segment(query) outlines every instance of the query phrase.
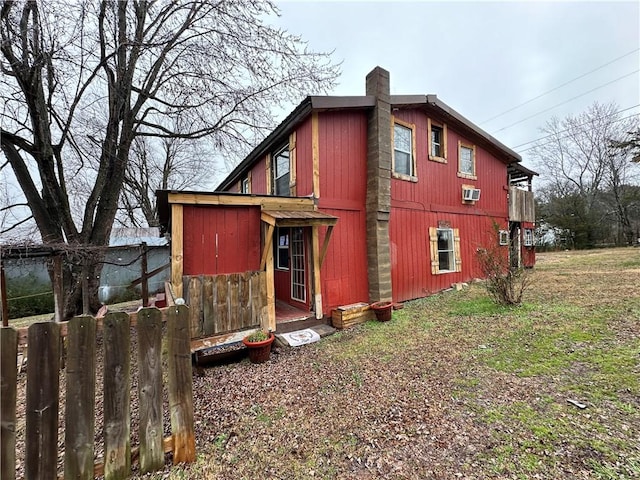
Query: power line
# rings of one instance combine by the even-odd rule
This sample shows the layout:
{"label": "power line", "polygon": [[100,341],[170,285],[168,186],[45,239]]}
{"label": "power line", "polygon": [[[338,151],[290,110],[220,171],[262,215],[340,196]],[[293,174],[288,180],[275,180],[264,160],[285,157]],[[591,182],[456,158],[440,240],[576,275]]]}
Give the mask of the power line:
{"label": "power line", "polygon": [[[546,136],[528,143],[530,143],[548,138],[554,136],[559,133],[563,133],[572,129],[568,129]],[[636,116],[640,116],[640,113],[636,113],[616,120],[614,121],[617,122],[631,118]],[[517,152],[520,154],[535,148],[539,145],[533,145]],[[560,136],[558,140],[562,140],[570,137],[572,135],[568,135],[564,136]],[[540,146],[544,146],[553,143],[552,141],[541,144]],[[587,122],[577,126],[581,126],[591,122]],[[601,118],[606,118],[605,116]]]}
{"label": "power line", "polygon": [[[564,133],[572,128],[567,128],[567,129],[542,137],[520,144],[511,148],[514,150],[518,149],[518,148],[553,136],[558,133]],[[640,104],[636,104],[636,105],[623,109],[617,111],[597,118],[594,120],[599,120],[607,118],[632,109],[640,106]],[[620,121],[634,116],[639,114],[634,114],[617,120],[615,121]],[[590,120],[586,122],[575,126],[576,127],[584,126],[593,120]]]}
{"label": "power line", "polygon": [[481,124],[487,123],[516,109],[540,98],[569,84],[601,69],[619,60],[637,52],[640,50],[640,47],[634,50],[612,60],[592,70],[581,75],[558,86],[539,95],[513,107],[507,110],[488,119],[481,122]]}
{"label": "power line", "polygon": [[640,72],[640,68],[636,70],[611,81],[601,85],[581,94],[571,98],[565,101],[552,106],[546,109],[536,113],[493,132],[494,136],[497,133],[512,127],[523,122],[555,108],[559,106],[563,105],[583,96],[593,92],[604,87],[630,76]]}

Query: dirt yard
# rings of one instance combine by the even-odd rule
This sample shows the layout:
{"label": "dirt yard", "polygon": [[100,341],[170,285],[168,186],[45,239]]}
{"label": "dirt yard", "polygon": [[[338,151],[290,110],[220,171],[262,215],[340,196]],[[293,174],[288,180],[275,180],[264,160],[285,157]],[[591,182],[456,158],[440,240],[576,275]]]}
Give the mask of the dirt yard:
{"label": "dirt yard", "polygon": [[[252,365],[247,362],[207,369],[194,379],[198,462],[183,469],[171,469],[170,478],[244,479],[267,478],[297,479],[452,478],[640,478],[640,249],[541,254],[522,308],[497,307],[488,300],[481,283],[461,292],[450,292],[406,304],[388,324],[371,323],[334,335],[315,345],[276,353],[268,364]],[[587,406],[579,409],[569,399]]]}
{"label": "dirt yard", "polygon": [[496,306],[488,299],[482,283],[405,304],[388,323],[371,322],[329,337],[317,344],[274,352],[270,362],[258,366],[244,362],[199,370],[193,377],[198,462],[184,467],[173,467],[143,478],[196,479],[417,479],[640,478],[640,249],[626,249],[540,254],[524,304],[516,309]]}

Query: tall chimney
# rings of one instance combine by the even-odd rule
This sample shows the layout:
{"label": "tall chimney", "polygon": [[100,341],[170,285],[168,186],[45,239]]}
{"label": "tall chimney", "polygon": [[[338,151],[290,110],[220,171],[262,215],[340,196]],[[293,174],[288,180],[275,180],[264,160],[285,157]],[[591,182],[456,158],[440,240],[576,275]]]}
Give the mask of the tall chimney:
{"label": "tall chimney", "polygon": [[366,95],[376,97],[375,106],[368,117],[367,158],[367,185],[366,212],[369,295],[371,302],[392,301],[389,229],[391,175],[392,152],[391,135],[390,79],[389,72],[377,66],[366,76]]}

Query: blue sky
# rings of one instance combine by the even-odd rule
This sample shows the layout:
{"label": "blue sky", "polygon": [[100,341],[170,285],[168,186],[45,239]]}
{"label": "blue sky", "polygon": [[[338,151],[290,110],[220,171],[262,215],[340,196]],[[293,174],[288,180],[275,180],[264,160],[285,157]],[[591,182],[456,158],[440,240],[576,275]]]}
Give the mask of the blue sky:
{"label": "blue sky", "polygon": [[640,2],[450,2],[278,1],[281,17],[276,20],[281,27],[304,38],[314,50],[334,51],[333,60],[342,63],[342,74],[332,95],[363,95],[365,75],[377,65],[390,71],[392,94],[437,94],[440,99],[516,151],[521,151],[525,166],[534,167],[532,160],[520,145],[540,137],[539,129],[552,117],[580,113],[595,101],[603,103],[615,102],[625,115],[639,114],[640,106]]}

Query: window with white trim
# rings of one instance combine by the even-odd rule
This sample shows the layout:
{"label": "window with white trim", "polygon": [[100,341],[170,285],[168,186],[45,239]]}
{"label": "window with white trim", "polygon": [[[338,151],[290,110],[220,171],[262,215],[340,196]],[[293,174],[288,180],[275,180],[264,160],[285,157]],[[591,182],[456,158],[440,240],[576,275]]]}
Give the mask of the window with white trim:
{"label": "window with white trim", "polygon": [[508,245],[509,243],[509,232],[506,230],[500,230],[499,233],[499,245]]}
{"label": "window with white trim", "polygon": [[462,264],[460,250],[460,235],[458,229],[450,228],[438,228],[432,227],[429,229],[431,252],[431,268],[432,274],[438,274],[454,272],[460,272],[462,269]]}
{"label": "window with white trim", "polygon": [[534,245],[534,233],[532,229],[524,229],[524,246],[525,246],[529,247]]}
{"label": "window with white trim", "polygon": [[278,227],[276,231],[276,243],[275,247],[276,251],[276,268],[282,270],[289,270],[289,228],[280,228]]}
{"label": "window with white trim", "polygon": [[446,124],[442,124],[432,121],[429,117],[428,122],[428,130],[429,134],[428,141],[429,160],[446,163],[447,159],[447,128]]}
{"label": "window with white trim", "polygon": [[393,132],[393,172],[402,178],[402,176],[411,177],[415,177],[414,134],[413,128],[407,125],[394,121]]}
{"label": "window with white trim", "polygon": [[459,155],[458,168],[458,175],[462,177],[469,178],[476,178],[476,163],[475,146],[466,145],[459,141],[459,146],[458,151]]}
{"label": "window with white trim", "polygon": [[241,180],[241,191],[240,193],[246,194],[250,193],[249,181],[249,177],[247,176]]}
{"label": "window with white trim", "polygon": [[272,169],[273,173],[273,193],[276,195],[282,195],[286,196],[290,195],[290,158],[289,145],[286,145],[275,153],[273,157]]}

